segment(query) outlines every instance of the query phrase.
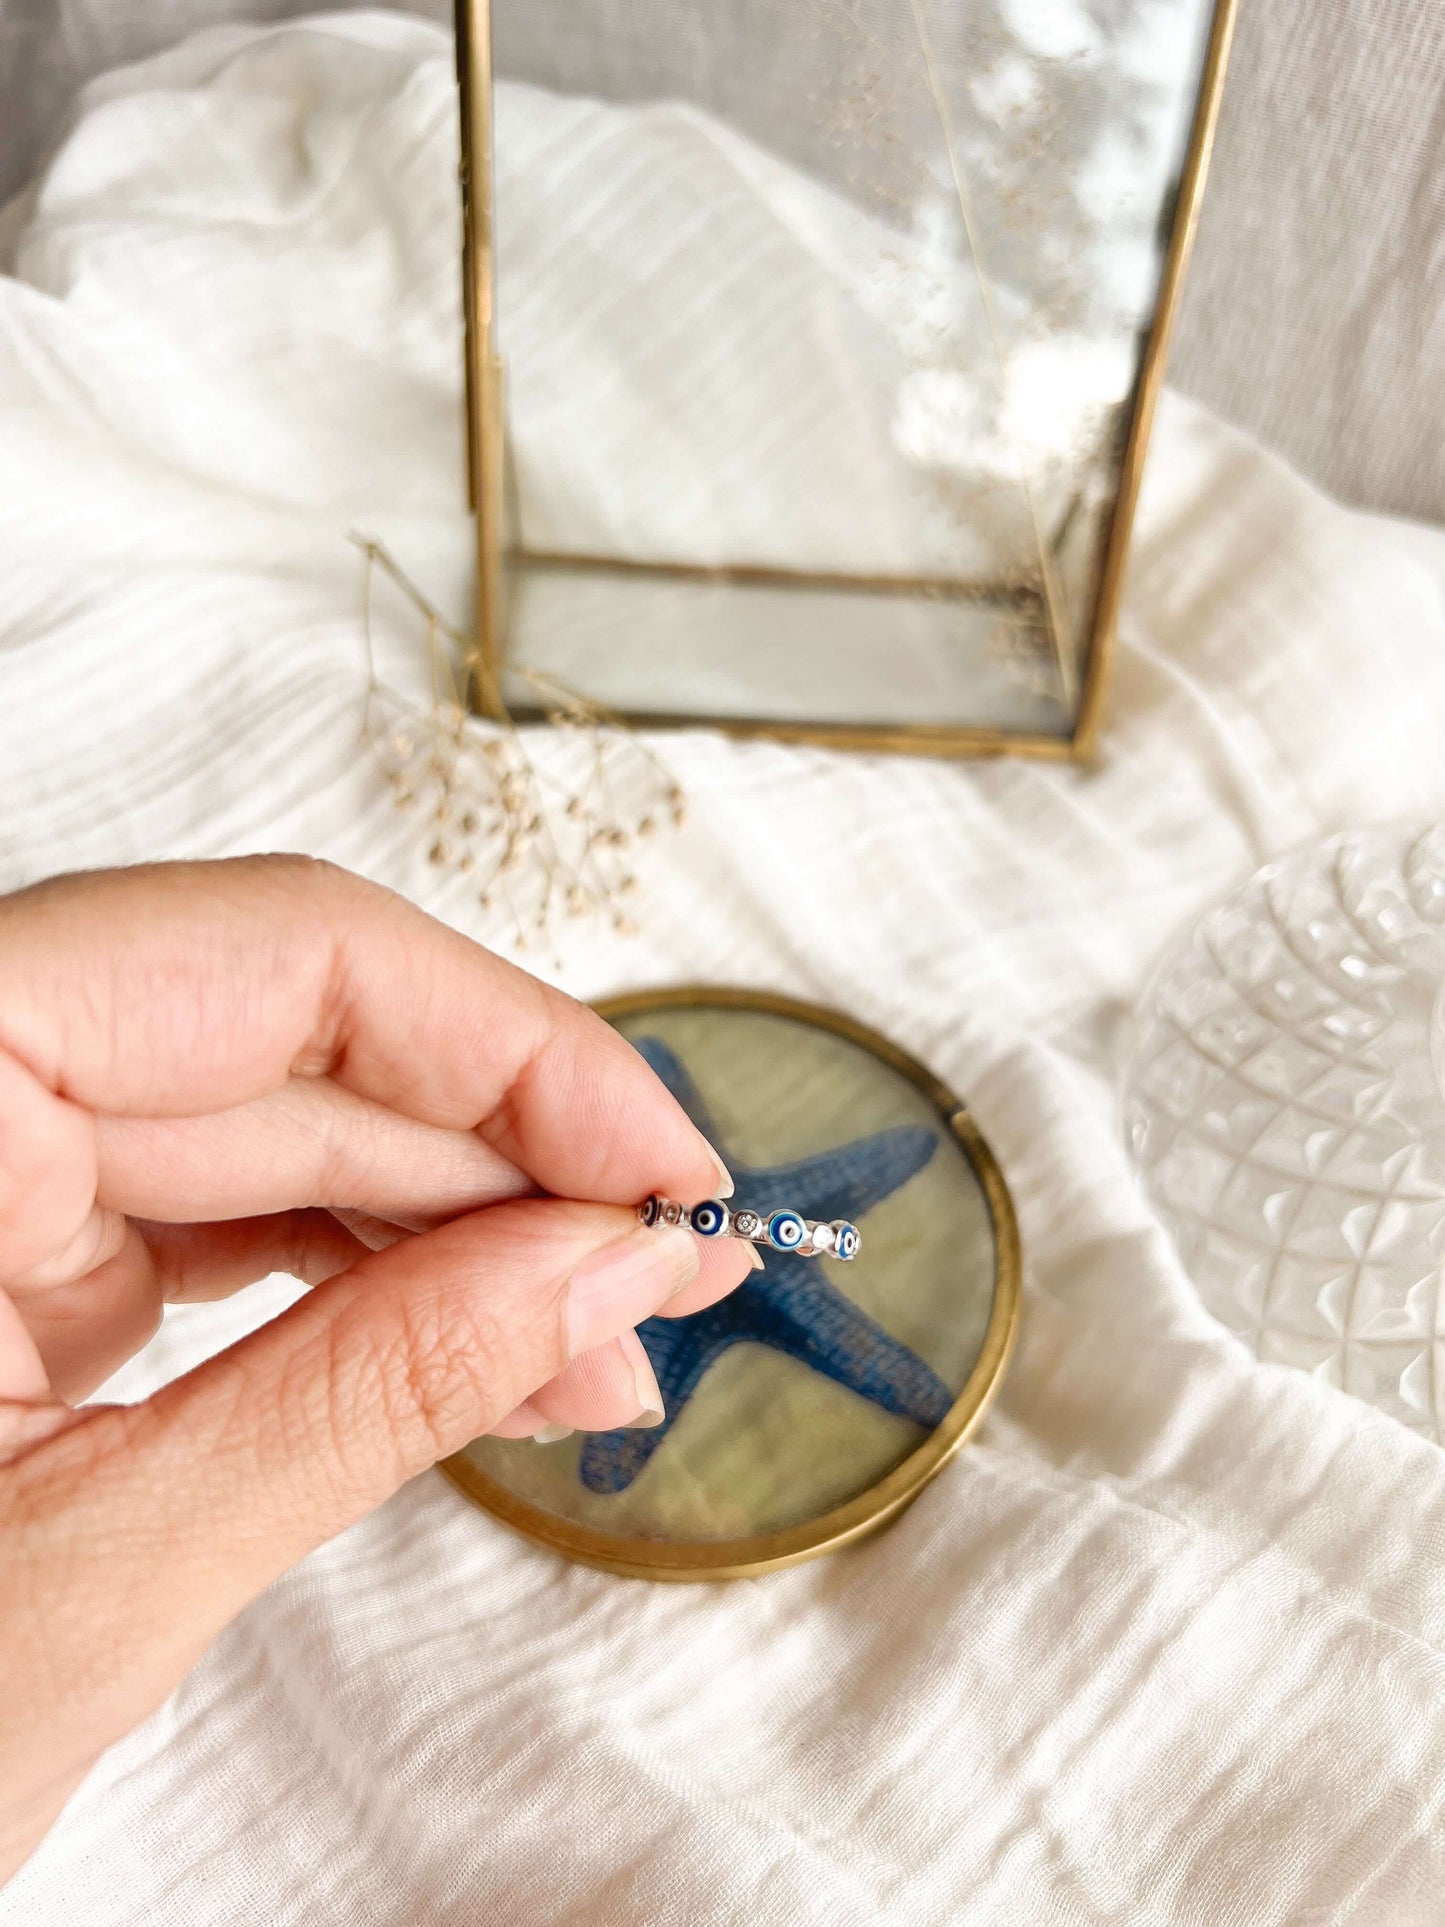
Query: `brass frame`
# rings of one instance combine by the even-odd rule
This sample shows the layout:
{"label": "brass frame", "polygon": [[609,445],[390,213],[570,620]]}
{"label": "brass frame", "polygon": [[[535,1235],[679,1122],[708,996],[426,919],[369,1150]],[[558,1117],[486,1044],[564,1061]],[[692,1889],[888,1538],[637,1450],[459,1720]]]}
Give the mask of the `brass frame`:
{"label": "brass frame", "polygon": [[960,1394],[942,1422],[917,1449],[874,1486],[847,1503],[802,1525],[741,1540],[681,1544],[616,1537],[563,1519],[527,1502],[458,1454],[442,1462],[438,1469],[474,1503],[529,1539],[581,1563],[630,1578],[685,1581],[754,1577],[833,1551],[874,1532],[896,1517],[956,1454],[980,1422],[1000,1384],[1016,1337],[1020,1306],[1021,1258],[1017,1225],[1007,1184],[966,1108],[952,1091],[915,1059],[867,1027],[838,1012],[775,994],[693,985],[615,997],[595,1006],[609,1022],[663,1008],[722,1008],[751,1010],[813,1024],[868,1050],[916,1086],[930,1100],[977,1173],[993,1225],[996,1255],[994,1297],[979,1356]]}
{"label": "brass frame", "polygon": [[[739,737],[761,737],[876,752],[978,757],[1018,754],[1044,759],[1088,761],[1096,751],[1143,467],[1214,140],[1238,0],[1215,0],[1192,127],[1180,178],[1154,315],[1136,378],[1116,493],[1107,528],[1072,735],[1053,735],[966,726],[804,723],[749,717],[625,712],[622,720],[643,728],[711,727]],[[501,364],[496,353],[491,74],[491,0],[455,0],[458,75],[461,87],[463,232],[469,490],[477,521],[477,643],[472,664],[472,696],[481,712],[496,719],[539,720],[542,709],[508,709],[501,696],[504,667],[504,405]],[[760,579],[754,570],[679,566],[664,569],[615,558],[536,556],[518,550],[516,560],[547,566],[604,566],[615,571],[742,581]],[[901,585],[891,579],[816,577],[800,572],[795,582],[879,594],[907,593],[977,600],[988,585],[961,581]]]}

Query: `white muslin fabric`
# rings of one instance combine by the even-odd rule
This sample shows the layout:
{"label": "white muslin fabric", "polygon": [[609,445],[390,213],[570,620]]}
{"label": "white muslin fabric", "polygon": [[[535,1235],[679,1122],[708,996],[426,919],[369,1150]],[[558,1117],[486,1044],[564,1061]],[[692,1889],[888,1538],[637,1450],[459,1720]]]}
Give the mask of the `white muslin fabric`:
{"label": "white muslin fabric", "polygon": [[[1194,407],[1166,398],[1148,471],[1103,754],[1095,770],[866,759],[683,733],[660,743],[694,805],[687,830],[646,848],[641,940],[577,929],[555,974],[579,996],[695,978],[764,986],[843,1007],[895,1038],[966,1094],[1014,1189],[1027,1261],[1022,1343],[1000,1401],[976,1441],[883,1537],[756,1583],[656,1588],[575,1568],[507,1534],[430,1473],[278,1583],[237,1620],[155,1718],[105,1757],[0,1903],[4,1927],[197,1927],[197,1923],[816,1923],[852,1927],[1439,1922],[1445,1875],[1445,1461],[1438,1447],[1323,1383],[1255,1360],[1204,1313],[1130,1167],[1116,1122],[1115,1037],[1155,957],[1179,924],[1267,856],[1327,828],[1445,808],[1445,539],[1351,516]],[[463,885],[433,871],[359,739],[365,681],[353,525],[379,532],[444,595],[465,591],[449,42],[425,24],[370,13],[207,42],[98,84],[45,180],[8,218],[0,294],[0,884],[79,866],[287,847],[319,853],[394,885],[482,940],[503,941]],[[278,1279],[221,1306],[180,1310],[112,1390],[133,1397],[269,1316],[297,1287]],[[392,611],[382,640],[404,674],[405,624]]]}

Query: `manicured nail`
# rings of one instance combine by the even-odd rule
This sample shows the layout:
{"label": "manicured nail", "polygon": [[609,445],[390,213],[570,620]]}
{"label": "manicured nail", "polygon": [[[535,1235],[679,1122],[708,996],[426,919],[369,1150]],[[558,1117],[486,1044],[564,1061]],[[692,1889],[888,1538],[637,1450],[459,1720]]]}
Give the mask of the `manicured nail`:
{"label": "manicured nail", "polygon": [[662,1424],[665,1416],[664,1404],[652,1364],[644,1346],[635,1332],[621,1334],[620,1342],[622,1349],[632,1368],[637,1399],[641,1409],[638,1416],[627,1422],[626,1429],[651,1429]]}
{"label": "manicured nail", "polygon": [[588,1255],[575,1270],[569,1283],[566,1312],[568,1357],[574,1358],[634,1327],[692,1282],[701,1266],[701,1247],[696,1237],[681,1227],[639,1228],[627,1236]]}
{"label": "manicured nail", "polygon": [[757,1246],[749,1244],[748,1253],[750,1267],[755,1271],[762,1271],[765,1267],[765,1262],[762,1253]]}
{"label": "manicured nail", "polygon": [[537,1445],[550,1445],[572,1436],[574,1428],[549,1422],[539,1427],[531,1437]]}
{"label": "manicured nail", "polygon": [[712,1147],[708,1146],[709,1153],[715,1166],[717,1174],[714,1187],[713,1195],[721,1199],[727,1199],[735,1193],[735,1183],[727,1168]]}

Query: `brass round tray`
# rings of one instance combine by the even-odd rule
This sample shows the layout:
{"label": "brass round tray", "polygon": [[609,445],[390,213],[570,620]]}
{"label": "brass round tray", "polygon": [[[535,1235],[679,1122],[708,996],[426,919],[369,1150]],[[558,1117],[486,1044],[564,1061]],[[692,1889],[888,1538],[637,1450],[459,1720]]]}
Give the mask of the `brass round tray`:
{"label": "brass round tray", "polygon": [[[751,1577],[842,1547],[891,1521],[964,1444],[998,1389],[1014,1339],[1019,1312],[1020,1250],[1013,1208],[1002,1174],[962,1102],[921,1064],[862,1024],[823,1007],[750,991],[691,986],[620,997],[598,1005],[599,1013],[632,1038],[715,1138],[738,1179],[737,1202],[775,1178],[809,1216],[867,1215],[862,1256],[849,1268],[769,1252],[767,1271],[709,1314],[643,1326],[670,1412],[666,1431],[577,1437],[553,1446],[482,1438],[439,1467],[479,1507],[538,1543],[577,1561],[630,1577],[675,1581]],[[811,1183],[851,1207],[810,1211],[795,1190]],[[840,1118],[882,1128],[838,1146]],[[695,1341],[682,1327],[698,1328],[715,1351],[677,1360]],[[687,1388],[676,1405],[668,1398],[669,1372]],[[784,1294],[785,1319],[767,1294]],[[889,1182],[870,1213],[866,1198]]]}

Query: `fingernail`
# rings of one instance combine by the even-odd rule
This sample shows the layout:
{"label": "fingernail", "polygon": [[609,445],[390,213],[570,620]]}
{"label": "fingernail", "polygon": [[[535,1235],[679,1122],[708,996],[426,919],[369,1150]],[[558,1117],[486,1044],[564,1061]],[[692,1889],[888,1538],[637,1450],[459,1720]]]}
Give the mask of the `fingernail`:
{"label": "fingernail", "polygon": [[718,1155],[709,1144],[708,1150],[714,1164],[717,1175],[715,1182],[713,1195],[721,1199],[727,1199],[735,1193],[735,1183],[727,1168]]}
{"label": "fingernail", "polygon": [[765,1262],[762,1253],[757,1246],[749,1244],[748,1253],[750,1267],[755,1271],[762,1271],[765,1267]]}
{"label": "fingernail", "polygon": [[538,1428],[532,1436],[534,1442],[539,1445],[550,1445],[572,1436],[574,1428],[549,1422]]}
{"label": "fingernail", "polygon": [[566,1311],[568,1356],[573,1358],[619,1335],[649,1316],[697,1277],[702,1254],[698,1240],[682,1227],[639,1229],[587,1256],[577,1268],[569,1282]]}
{"label": "fingernail", "polygon": [[639,1415],[627,1423],[626,1429],[651,1429],[662,1424],[665,1416],[664,1404],[654,1369],[644,1346],[635,1332],[621,1334],[622,1349],[632,1368],[637,1399],[641,1409]]}

